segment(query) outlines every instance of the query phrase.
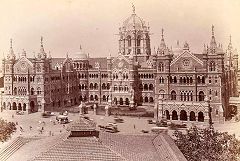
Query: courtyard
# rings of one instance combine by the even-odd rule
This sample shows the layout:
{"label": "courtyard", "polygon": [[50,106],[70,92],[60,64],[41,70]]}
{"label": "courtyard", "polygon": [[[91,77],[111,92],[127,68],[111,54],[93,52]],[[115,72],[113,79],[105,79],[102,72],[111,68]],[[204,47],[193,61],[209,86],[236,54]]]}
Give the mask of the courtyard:
{"label": "courtyard", "polygon": [[[15,111],[4,111],[0,113],[0,117],[8,121],[13,122],[17,124],[17,130],[7,142],[0,144],[0,149],[8,143],[15,138],[19,136],[30,137],[44,137],[49,136],[58,135],[66,131],[69,124],[59,124],[56,120],[56,116],[59,115],[59,112],[54,112],[55,116],[51,116],[47,118],[43,118],[40,112],[33,113],[29,114],[17,115]],[[117,123],[117,127],[120,133],[127,134],[143,134],[142,130],[151,132],[151,127],[157,126],[154,124],[148,124],[148,120],[154,118],[145,117],[121,116],[117,116],[125,121],[121,123]],[[214,125],[215,130],[223,132],[228,132],[231,134],[235,134],[238,139],[240,139],[240,122],[228,121],[222,124],[216,123]],[[89,111],[89,113],[84,115],[85,116],[97,123],[97,129],[100,130],[98,125],[102,125],[105,126],[114,123],[115,116],[111,116],[97,115],[93,114],[93,111]],[[74,121],[78,119],[80,113],[68,113],[68,117],[70,121]],[[205,123],[198,122],[197,126],[204,127],[209,126]],[[192,122],[184,122],[189,127],[195,123]],[[169,135],[173,135],[172,134],[174,130],[168,130]]]}

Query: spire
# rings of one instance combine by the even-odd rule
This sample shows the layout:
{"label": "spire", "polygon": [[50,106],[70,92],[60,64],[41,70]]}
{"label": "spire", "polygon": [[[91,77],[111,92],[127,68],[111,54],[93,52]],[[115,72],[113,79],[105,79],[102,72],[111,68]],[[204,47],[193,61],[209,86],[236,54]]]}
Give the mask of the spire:
{"label": "spire", "polygon": [[12,37],[10,40],[10,48],[12,48]]}
{"label": "spire", "polygon": [[214,25],[212,25],[212,36],[210,44],[210,49],[216,49],[217,46],[214,33]]}
{"label": "spire", "polygon": [[41,35],[40,44],[40,53],[44,53],[43,41],[43,37]]}
{"label": "spire", "polygon": [[133,3],[132,4],[132,9],[134,15],[135,13],[135,7]]}
{"label": "spire", "polygon": [[10,40],[10,48],[9,53],[7,57],[7,58],[11,59],[15,59],[16,57],[14,53],[13,49],[12,45],[13,47],[12,43],[13,45],[12,41],[12,37]]}
{"label": "spire", "polygon": [[212,39],[214,36],[214,25],[212,25]]}
{"label": "spire", "polygon": [[232,45],[231,36],[230,34],[230,40],[228,46],[228,50],[231,50],[232,49]]}
{"label": "spire", "polygon": [[164,29],[162,27],[162,32],[161,36],[162,38],[161,39],[160,48],[166,48],[166,45],[164,39]]}
{"label": "spire", "polygon": [[69,55],[67,51],[66,58],[69,58]]}
{"label": "spire", "polygon": [[81,43],[80,45],[80,52],[82,50]]}

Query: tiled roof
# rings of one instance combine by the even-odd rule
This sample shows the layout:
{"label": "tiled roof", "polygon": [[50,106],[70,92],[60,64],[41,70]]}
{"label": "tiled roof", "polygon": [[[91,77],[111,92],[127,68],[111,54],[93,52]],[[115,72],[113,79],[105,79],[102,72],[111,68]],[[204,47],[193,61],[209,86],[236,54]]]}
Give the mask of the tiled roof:
{"label": "tiled roof", "polygon": [[33,161],[124,161],[125,159],[105,146],[101,144],[101,143],[97,138],[93,137],[70,137],[64,141],[61,142],[47,151],[38,156],[33,159]]}
{"label": "tiled roof", "polygon": [[95,63],[99,63],[101,69],[107,69],[107,58],[105,57],[101,58],[88,58],[89,62],[89,66],[90,64],[94,69],[95,67]]}
{"label": "tiled roof", "polygon": [[120,134],[100,133],[100,139],[102,143],[109,147],[113,150],[119,153],[128,160],[135,161],[186,161],[185,157],[183,155],[173,142],[170,137],[164,134],[156,135],[130,135]]}
{"label": "tiled roof", "polygon": [[82,118],[78,118],[80,119],[76,121],[71,123],[68,128],[68,131],[95,131],[96,127],[96,124],[93,122],[89,120]]}

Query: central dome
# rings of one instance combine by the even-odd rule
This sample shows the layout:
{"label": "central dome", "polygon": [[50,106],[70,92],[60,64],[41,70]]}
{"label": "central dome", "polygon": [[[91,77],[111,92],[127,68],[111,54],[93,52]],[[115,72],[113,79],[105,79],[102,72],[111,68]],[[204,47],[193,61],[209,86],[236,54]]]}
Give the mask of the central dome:
{"label": "central dome", "polygon": [[73,53],[72,56],[73,60],[78,60],[87,59],[88,58],[87,54],[84,53],[81,47],[80,46],[80,51]]}
{"label": "central dome", "polygon": [[132,30],[134,29],[139,30],[143,30],[145,26],[144,21],[139,17],[135,14],[132,14],[131,16],[126,19],[123,23],[123,28],[127,30]]}

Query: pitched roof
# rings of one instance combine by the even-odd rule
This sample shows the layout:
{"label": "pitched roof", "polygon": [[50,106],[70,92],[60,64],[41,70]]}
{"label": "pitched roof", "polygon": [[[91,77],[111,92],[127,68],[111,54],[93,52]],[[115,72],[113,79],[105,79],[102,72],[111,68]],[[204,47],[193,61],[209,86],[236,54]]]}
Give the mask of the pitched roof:
{"label": "pitched roof", "polygon": [[95,131],[96,127],[96,124],[93,122],[89,120],[82,118],[78,118],[80,119],[76,121],[71,123],[68,128],[67,130],[72,131]]}
{"label": "pitched roof", "polygon": [[120,154],[114,152],[105,146],[95,137],[70,137],[64,141],[62,141],[58,143],[47,151],[42,153],[38,156],[33,159],[33,161],[81,161],[90,161],[88,160],[95,161],[124,161],[125,159],[119,155]]}
{"label": "pitched roof", "polygon": [[95,68],[95,63],[99,63],[101,69],[107,69],[107,58],[105,57],[101,57],[103,58],[88,58],[89,64],[90,65],[93,67],[91,68]]}
{"label": "pitched roof", "polygon": [[183,155],[179,149],[177,148],[175,144],[168,135],[164,134],[156,135],[145,135],[147,134],[141,135],[134,135],[116,134],[104,133],[100,133],[100,139],[102,143],[119,153],[128,160],[135,161],[146,161],[144,160],[153,161],[186,161],[185,157]]}

